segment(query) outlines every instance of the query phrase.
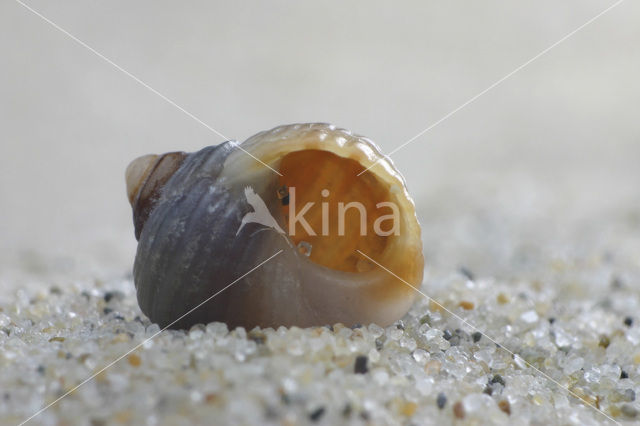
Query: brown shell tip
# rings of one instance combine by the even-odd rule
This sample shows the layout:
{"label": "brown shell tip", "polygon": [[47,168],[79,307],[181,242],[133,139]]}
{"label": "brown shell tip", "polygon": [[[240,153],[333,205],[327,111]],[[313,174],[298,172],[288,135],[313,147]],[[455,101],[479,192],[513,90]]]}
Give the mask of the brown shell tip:
{"label": "brown shell tip", "polygon": [[127,194],[131,206],[133,206],[137,195],[146,179],[153,169],[153,167],[159,156],[154,154],[150,154],[141,156],[133,160],[126,168],[125,175]]}

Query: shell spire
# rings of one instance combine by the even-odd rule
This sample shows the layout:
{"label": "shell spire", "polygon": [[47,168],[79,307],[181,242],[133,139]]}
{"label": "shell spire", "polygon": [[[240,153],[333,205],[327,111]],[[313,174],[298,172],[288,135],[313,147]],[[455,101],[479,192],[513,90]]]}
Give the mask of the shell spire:
{"label": "shell spire", "polygon": [[166,183],[177,170],[179,169],[187,154],[183,152],[173,152],[160,155],[150,154],[139,157],[133,160],[128,166],[125,172],[126,185],[128,198],[132,208],[135,228],[135,233],[136,239],[139,239],[142,228],[152,210],[159,198],[162,190]]}
{"label": "shell spire", "polygon": [[159,156],[155,154],[149,154],[147,155],[141,156],[133,160],[128,166],[125,172],[125,178],[128,198],[132,208],[142,185],[144,183],[151,172]]}

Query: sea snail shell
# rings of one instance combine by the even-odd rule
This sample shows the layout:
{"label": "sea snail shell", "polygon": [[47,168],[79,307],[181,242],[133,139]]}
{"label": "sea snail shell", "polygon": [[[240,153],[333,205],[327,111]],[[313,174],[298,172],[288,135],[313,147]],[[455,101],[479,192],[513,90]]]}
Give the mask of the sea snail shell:
{"label": "sea snail shell", "polygon": [[[140,308],[154,322],[175,328],[187,328],[194,324],[221,321],[233,326],[255,327],[308,326],[342,323],[346,325],[375,323],[387,326],[403,316],[411,306],[423,275],[422,242],[414,205],[401,175],[370,140],[331,125],[314,123],[281,126],[255,135],[241,144],[226,142],[190,154],[179,152],[139,157],[126,170],[127,192],[132,209],[138,247],[134,265],[134,279]],[[172,322],[279,251],[276,256],[176,323]],[[402,279],[397,278],[360,254],[357,249]]]}

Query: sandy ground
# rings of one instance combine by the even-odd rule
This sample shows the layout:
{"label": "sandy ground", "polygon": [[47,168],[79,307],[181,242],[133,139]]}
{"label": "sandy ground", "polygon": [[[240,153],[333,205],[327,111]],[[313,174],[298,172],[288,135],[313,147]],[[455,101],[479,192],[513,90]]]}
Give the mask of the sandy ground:
{"label": "sandy ground", "polygon": [[[236,331],[228,333],[221,324],[184,333],[166,333],[33,420],[34,424],[201,423],[323,423],[426,424],[432,422],[585,424],[612,421],[585,403],[597,406],[615,421],[632,422],[640,416],[635,394],[639,389],[640,194],[638,101],[640,97],[639,4],[625,2],[392,156],[406,177],[422,223],[427,267],[423,291],[469,321],[468,325],[420,300],[398,328]],[[0,423],[16,424],[155,332],[154,326],[139,314],[130,276],[135,244],[122,173],[130,159],[143,153],[197,149],[223,140],[11,0],[0,3],[0,55],[3,67],[0,83],[0,178],[0,392]],[[329,121],[373,138],[388,153],[607,7],[599,1],[530,1],[516,4],[411,3],[398,8],[378,1],[367,6],[267,4],[228,5],[201,3],[179,8],[171,2],[68,2],[61,6],[33,0],[31,6],[228,137],[241,140],[258,131],[288,122]],[[531,364],[523,364],[484,338],[473,341],[476,327]],[[367,356],[367,373],[354,373],[357,356]],[[473,310],[459,308],[459,301],[472,301]]]}

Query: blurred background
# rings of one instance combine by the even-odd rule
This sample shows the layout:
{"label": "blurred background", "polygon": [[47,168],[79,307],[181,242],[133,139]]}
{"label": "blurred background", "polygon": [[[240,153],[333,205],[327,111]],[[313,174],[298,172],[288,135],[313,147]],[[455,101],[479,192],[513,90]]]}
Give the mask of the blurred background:
{"label": "blurred background", "polygon": [[[64,1],[27,0],[32,7],[229,138],[241,141],[259,131],[292,122],[331,122],[373,139],[388,153],[614,3],[600,0],[464,1],[365,2],[284,2]],[[551,258],[593,253],[604,256],[640,254],[640,78],[640,3],[626,1],[392,156],[407,180],[422,224],[428,267],[443,270],[463,266],[485,276],[518,275],[525,268],[537,268]],[[124,167],[137,155],[175,150],[193,151],[222,139],[12,0],[0,1],[0,143],[0,285],[7,291],[45,278],[59,283],[129,274],[136,246],[124,182]]]}

